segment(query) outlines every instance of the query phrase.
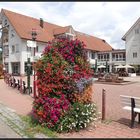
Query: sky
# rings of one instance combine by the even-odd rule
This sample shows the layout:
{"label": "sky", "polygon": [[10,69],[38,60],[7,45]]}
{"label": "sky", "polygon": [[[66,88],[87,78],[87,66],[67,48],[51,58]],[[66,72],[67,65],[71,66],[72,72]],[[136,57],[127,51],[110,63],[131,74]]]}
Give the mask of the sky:
{"label": "sky", "polygon": [[65,26],[72,25],[73,29],[102,39],[105,39],[113,48],[118,49],[124,49],[125,47],[125,42],[121,39],[123,36],[130,28],[136,21],[140,16],[140,2],[0,2],[0,9],[2,8],[23,14],[29,16],[36,18],[43,18],[43,20],[52,23],[62,26]]}

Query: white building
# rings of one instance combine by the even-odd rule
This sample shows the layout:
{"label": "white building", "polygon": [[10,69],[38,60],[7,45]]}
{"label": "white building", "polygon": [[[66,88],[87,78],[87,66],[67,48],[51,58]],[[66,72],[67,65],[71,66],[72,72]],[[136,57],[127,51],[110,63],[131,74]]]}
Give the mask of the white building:
{"label": "white building", "polygon": [[[8,73],[15,75],[25,75],[26,71],[25,73],[27,62],[27,58],[30,57],[32,62],[34,61],[33,58],[33,48],[31,48],[27,47],[27,40],[32,40],[31,32],[33,28],[35,28],[37,33],[37,37],[36,39],[37,43],[36,52],[36,56],[40,56],[42,52],[46,46],[48,41],[50,41],[56,37],[66,37],[70,39],[76,39],[76,38],[82,41],[86,44],[86,48],[88,56],[88,58],[92,66],[95,67],[95,62],[96,58],[99,65],[108,61],[109,66],[109,70],[112,71],[112,66],[115,65],[117,60],[113,61],[114,58],[123,57],[121,56],[113,55],[115,52],[112,48],[105,40],[83,33],[74,30],[72,26],[68,26],[64,27],[53,24],[43,21],[43,19],[38,20],[38,19],[19,14],[8,10],[2,9],[1,12],[0,18],[0,22],[2,26],[1,30],[2,34],[1,39],[2,39],[3,57],[3,64],[4,64],[6,68]],[[122,63],[121,60],[119,64]],[[121,51],[125,52],[124,50]],[[120,51],[117,52],[120,53]],[[123,63],[125,62],[124,60]]]}
{"label": "white building", "polygon": [[140,17],[131,27],[125,34],[122,38],[122,40],[126,41],[125,42],[126,54],[126,64],[132,65],[137,67],[137,73],[140,73]]}
{"label": "white building", "polygon": [[104,65],[105,67],[107,61],[108,67],[108,72],[115,72],[115,67],[119,65],[125,65],[126,63],[125,49],[117,49],[115,50],[107,51],[97,52],[96,55],[97,63],[100,67],[100,65]]}

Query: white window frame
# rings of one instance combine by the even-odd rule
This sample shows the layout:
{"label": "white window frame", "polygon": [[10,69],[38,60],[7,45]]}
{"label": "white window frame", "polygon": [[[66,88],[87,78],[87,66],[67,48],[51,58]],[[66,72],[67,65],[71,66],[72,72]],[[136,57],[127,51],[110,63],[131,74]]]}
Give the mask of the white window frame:
{"label": "white window frame", "polygon": [[16,47],[17,46],[13,45],[12,44],[11,53],[15,53],[16,51]]}
{"label": "white window frame", "polygon": [[133,52],[133,58],[137,58],[137,52]]}
{"label": "white window frame", "polygon": [[18,53],[19,53],[19,44],[16,44],[15,47],[15,52]]}
{"label": "white window frame", "polygon": [[139,29],[135,29],[135,34],[139,34]]}

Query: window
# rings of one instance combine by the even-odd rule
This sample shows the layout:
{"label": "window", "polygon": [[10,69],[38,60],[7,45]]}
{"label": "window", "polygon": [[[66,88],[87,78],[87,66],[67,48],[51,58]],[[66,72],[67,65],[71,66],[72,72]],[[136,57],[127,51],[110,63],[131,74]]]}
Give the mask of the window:
{"label": "window", "polygon": [[114,54],[116,55],[116,61],[118,61],[118,54]]}
{"label": "window", "polygon": [[123,60],[125,60],[125,56],[126,57],[124,52],[123,55]]}
{"label": "window", "polygon": [[5,19],[4,24],[5,27],[7,24],[7,19]]}
{"label": "window", "polygon": [[13,75],[19,75],[19,73],[20,63],[12,63],[12,71]]}
{"label": "window", "polygon": [[14,30],[11,30],[11,37],[12,39],[15,35]]}
{"label": "window", "polygon": [[68,40],[73,40],[73,36],[72,35],[68,35],[66,36]]}
{"label": "window", "polygon": [[139,29],[135,29],[135,34],[139,34]]}
{"label": "window", "polygon": [[6,46],[4,48],[4,54],[5,56],[9,56],[9,48],[10,47]]}
{"label": "window", "polygon": [[28,47],[27,45],[27,50],[26,48],[27,52],[31,52],[31,47]]}
{"label": "window", "polygon": [[38,46],[36,46],[36,52],[40,51],[39,50]]}
{"label": "window", "polygon": [[100,59],[100,54],[98,54],[98,59],[100,62],[101,57]]}
{"label": "window", "polygon": [[15,45],[12,45],[12,53],[16,52],[15,51]]}
{"label": "window", "polygon": [[109,54],[107,54],[107,59],[109,62]]}
{"label": "window", "polygon": [[101,60],[103,60],[103,55],[101,53]]}
{"label": "window", "polygon": [[95,53],[93,51],[91,54],[91,58],[94,59],[95,59]]}
{"label": "window", "polygon": [[137,58],[137,52],[134,52],[133,54],[133,58]]}
{"label": "window", "polygon": [[20,45],[16,44],[16,53],[20,52],[19,51],[19,46]]}

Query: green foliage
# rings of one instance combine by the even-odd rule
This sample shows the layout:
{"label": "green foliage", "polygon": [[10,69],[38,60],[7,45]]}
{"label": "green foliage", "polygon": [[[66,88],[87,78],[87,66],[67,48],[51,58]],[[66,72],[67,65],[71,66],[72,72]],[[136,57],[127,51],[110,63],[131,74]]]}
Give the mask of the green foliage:
{"label": "green foliage", "polygon": [[93,104],[84,104],[80,103],[76,102],[78,103],[74,103],[69,111],[60,119],[59,123],[56,128],[55,128],[57,132],[65,132],[74,131],[72,130],[78,131],[83,128],[87,127],[90,123],[92,120],[92,122],[96,120],[97,118],[97,116],[96,105],[92,103]]}
{"label": "green foliage", "polygon": [[28,136],[33,138],[36,133],[42,133],[47,136],[53,138],[57,137],[56,136],[55,132],[51,131],[50,129],[45,126],[45,127],[40,125],[40,123],[36,120],[30,116],[22,116],[22,118],[21,116],[22,120],[26,122],[27,126],[25,130],[26,135],[28,135]]}

